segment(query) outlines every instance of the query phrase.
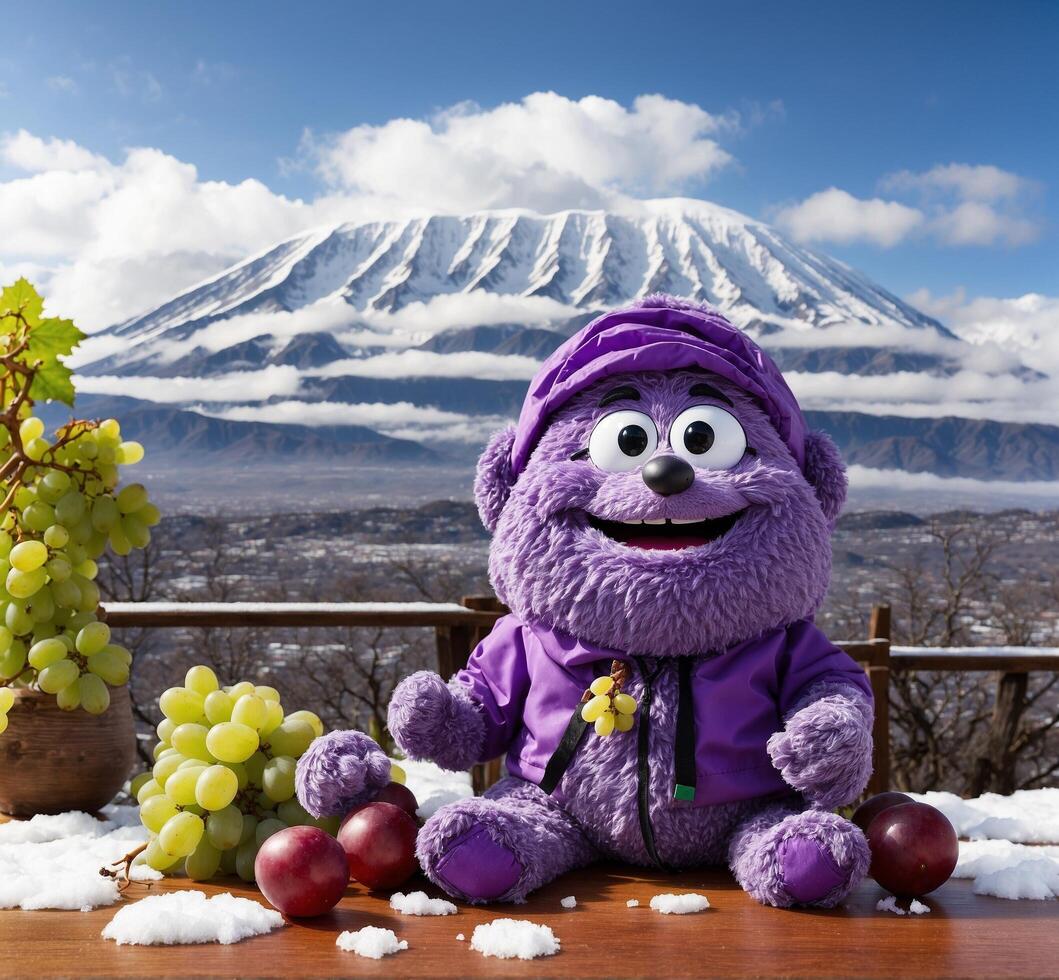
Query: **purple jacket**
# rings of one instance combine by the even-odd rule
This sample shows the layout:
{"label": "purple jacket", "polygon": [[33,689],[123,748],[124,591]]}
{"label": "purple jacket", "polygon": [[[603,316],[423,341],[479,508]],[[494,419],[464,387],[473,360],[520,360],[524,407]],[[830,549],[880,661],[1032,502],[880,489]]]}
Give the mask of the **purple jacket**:
{"label": "purple jacket", "polygon": [[[799,706],[799,698],[817,682],[844,683],[859,689],[870,702],[871,690],[864,670],[806,619],[697,660],[691,678],[695,712],[697,786],[693,805],[717,804],[790,790],[765,751],[769,736],[782,729],[787,716]],[[594,663],[616,659],[627,662],[634,677],[638,675],[636,664],[628,654],[599,647],[508,615],[502,618],[471,655],[467,667],[456,675],[457,681],[469,688],[486,721],[486,738],[479,762],[507,753],[508,773],[538,784],[581,698],[596,674]],[[635,733],[615,734],[608,738],[628,738],[634,745]]]}

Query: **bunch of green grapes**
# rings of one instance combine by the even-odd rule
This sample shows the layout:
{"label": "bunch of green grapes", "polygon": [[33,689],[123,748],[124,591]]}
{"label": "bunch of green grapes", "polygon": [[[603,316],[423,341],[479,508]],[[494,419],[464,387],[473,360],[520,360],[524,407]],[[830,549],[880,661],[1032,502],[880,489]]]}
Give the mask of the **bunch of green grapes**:
{"label": "bunch of green grapes", "polygon": [[32,685],[54,696],[63,710],[81,709],[101,715],[111,703],[108,687],[127,683],[132,657],[127,649],[111,641],[109,627],[98,619],[97,560],[109,546],[118,556],[146,546],[161,515],[142,484],[134,483],[117,490],[120,465],[140,462],[145,451],[138,442],[122,441],[118,422],[112,418],[101,422],[75,421],[60,427],[54,444],[45,439],[43,422],[31,414],[21,420],[13,438],[8,429],[0,426],[0,466],[12,460],[22,463],[10,468],[15,479],[0,486],[8,501],[0,516],[0,684]]}
{"label": "bunch of green grapes", "polygon": [[199,665],[187,670],[184,686],[169,688],[158,699],[165,718],[156,726],[160,741],[154,750],[154,769],[134,779],[131,788],[140,806],[140,819],[151,835],[141,860],[156,870],[170,874],[181,870],[193,880],[207,880],[219,874],[237,874],[246,882],[254,881],[254,863],[258,849],[270,835],[291,825],[313,825],[337,834],[338,818],[314,819],[295,799],[296,761],[325,730],[319,716],[304,710],[285,715],[277,689],[244,681],[222,688],[210,667]]}

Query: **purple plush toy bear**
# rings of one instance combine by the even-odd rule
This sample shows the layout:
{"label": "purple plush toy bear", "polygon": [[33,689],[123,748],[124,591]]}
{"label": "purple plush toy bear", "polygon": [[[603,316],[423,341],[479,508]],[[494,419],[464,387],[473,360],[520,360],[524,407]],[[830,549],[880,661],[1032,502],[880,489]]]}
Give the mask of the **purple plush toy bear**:
{"label": "purple plush toy bear", "polygon": [[[452,896],[471,902],[517,901],[564,872],[603,858],[675,868],[728,862],[743,889],[770,906],[835,906],[860,882],[870,858],[861,830],[831,810],[858,797],[870,775],[872,700],[864,672],[811,624],[829,583],[831,530],[846,496],[841,458],[827,436],[808,432],[796,400],[770,358],[714,310],[659,296],[596,319],[551,355],[532,382],[517,425],[494,436],[479,462],[475,492],[483,522],[493,533],[489,573],[498,595],[511,609],[449,682],[430,672],[414,673],[396,688],[389,710],[389,730],[406,755],[458,771],[507,752],[507,775],[483,796],[443,806],[420,830],[417,850],[426,874]],[[375,792],[389,772],[377,746],[355,732],[321,738],[299,768],[299,797],[310,813],[340,812]],[[625,699],[599,723],[583,720],[587,689],[599,677],[614,677]],[[617,688],[602,680],[603,702],[604,707]]]}

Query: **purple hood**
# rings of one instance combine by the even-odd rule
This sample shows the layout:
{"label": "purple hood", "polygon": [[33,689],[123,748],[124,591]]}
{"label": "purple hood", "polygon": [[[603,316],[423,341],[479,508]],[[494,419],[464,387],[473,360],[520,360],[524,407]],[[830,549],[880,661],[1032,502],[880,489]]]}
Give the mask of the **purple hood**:
{"label": "purple hood", "polygon": [[747,392],[759,403],[800,467],[804,468],[807,427],[797,401],[773,361],[754,342],[717,312],[668,297],[649,297],[633,307],[608,313],[591,322],[552,353],[532,380],[520,414],[511,454],[511,473],[516,476],[522,472],[550,416],[576,394],[602,378],[626,372],[665,371],[683,368],[700,368],[715,373]]}

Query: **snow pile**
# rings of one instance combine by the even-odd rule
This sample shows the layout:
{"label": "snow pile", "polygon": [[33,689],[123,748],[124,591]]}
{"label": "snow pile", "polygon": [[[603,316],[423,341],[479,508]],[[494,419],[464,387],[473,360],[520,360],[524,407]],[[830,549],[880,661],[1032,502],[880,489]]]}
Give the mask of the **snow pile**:
{"label": "snow pile", "polygon": [[543,956],[553,955],[560,951],[560,942],[549,927],[524,920],[502,918],[475,927],[471,941],[471,947],[484,955],[504,959],[517,958],[527,960]]}
{"label": "snow pile", "polygon": [[571,895],[561,899],[560,903],[563,908],[568,909],[574,909],[577,905],[576,897]]}
{"label": "snow pile", "polygon": [[[117,861],[147,840],[147,831],[139,825],[137,807],[105,807],[106,820],[99,820],[86,813],[76,811],[55,815],[38,815],[25,822],[13,821],[0,826],[0,908],[85,910],[116,903],[120,896],[115,880],[99,876],[99,868]],[[138,880],[160,879],[160,873],[141,865],[133,868],[133,877]]]}
{"label": "snow pile", "polygon": [[208,898],[204,892],[187,890],[149,897],[122,907],[102,931],[102,936],[119,944],[148,945],[165,945],[216,942],[223,944],[231,944],[253,936],[268,933],[284,924],[283,918],[278,912],[266,908],[257,902],[225,893]]}
{"label": "snow pile", "polygon": [[342,950],[353,952],[359,956],[376,959],[408,949],[408,941],[398,939],[393,931],[373,926],[366,926],[355,932],[345,931],[338,936],[335,944]]}
{"label": "snow pile", "polygon": [[695,893],[677,894],[667,893],[654,896],[650,901],[650,907],[663,914],[686,914],[703,911],[711,907],[709,901],[705,896]]}
{"label": "snow pile", "polygon": [[456,937],[457,941],[465,941],[465,935],[462,933],[458,933]]}
{"label": "snow pile", "polygon": [[626,902],[626,906],[629,908],[634,908],[639,907],[640,903],[637,899],[631,899]]}
{"label": "snow pile", "polygon": [[909,794],[918,800],[930,804],[943,812],[953,825],[960,837],[976,840],[985,839],[1003,840],[1031,844],[1059,844],[1059,787],[1034,790],[1020,790],[1009,796],[989,793],[977,798],[966,800],[948,792],[930,792],[923,794]]}
{"label": "snow pile", "polygon": [[953,877],[974,879],[973,889],[976,894],[989,895],[1007,899],[1049,899],[1059,897],[1059,846],[1029,846],[1004,840],[961,842],[959,858]]}
{"label": "snow pile", "polygon": [[398,891],[391,896],[390,905],[397,912],[408,915],[423,916],[443,916],[457,913],[457,907],[452,903],[443,899],[429,898],[424,891],[417,891],[406,894]]}
{"label": "snow pile", "polygon": [[927,905],[913,898],[907,910],[901,907],[894,896],[888,896],[877,901],[876,908],[879,911],[888,911],[901,916],[911,914],[922,914],[931,912]]}
{"label": "snow pile", "polygon": [[406,772],[406,785],[415,796],[419,804],[417,812],[420,819],[427,819],[442,806],[455,801],[474,796],[470,773],[445,771],[431,762],[400,759],[397,764]]}

